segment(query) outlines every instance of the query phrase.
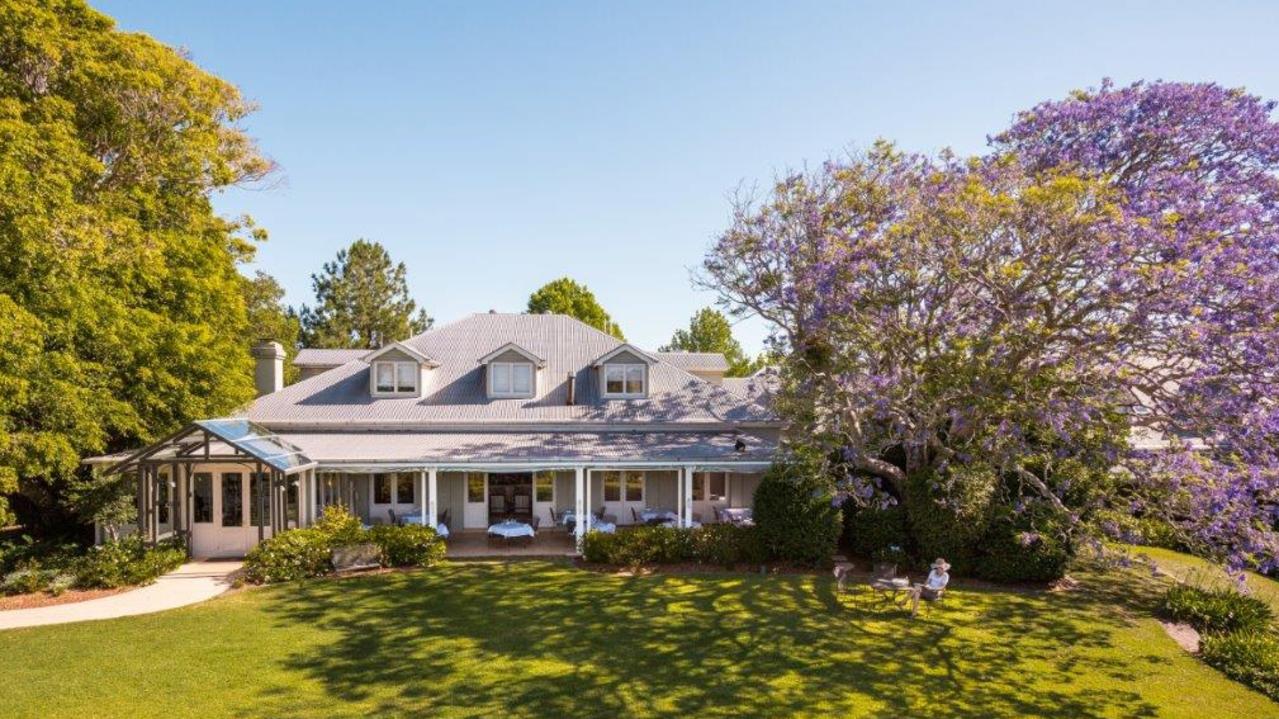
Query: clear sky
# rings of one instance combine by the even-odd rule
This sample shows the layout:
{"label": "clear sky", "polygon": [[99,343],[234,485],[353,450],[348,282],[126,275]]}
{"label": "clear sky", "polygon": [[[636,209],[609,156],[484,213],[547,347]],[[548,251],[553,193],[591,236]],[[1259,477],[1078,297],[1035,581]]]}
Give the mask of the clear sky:
{"label": "clear sky", "polygon": [[[379,241],[408,266],[412,294],[439,322],[484,310],[521,311],[531,290],[563,274],[587,283],[633,342],[653,349],[714,297],[691,288],[690,273],[728,219],[729,197],[738,186],[766,185],[775,174],[886,137],[911,150],[977,152],[1018,110],[1110,77],[1123,84],[1138,79],[1211,80],[1279,99],[1279,2],[938,2],[934,3],[688,2],[320,2],[96,0],[94,5],[131,29],[186,49],[198,64],[238,86],[261,107],[246,126],[282,170],[273,188],[231,191],[216,198],[221,212],[250,214],[271,233],[255,265],[279,278],[294,305],[311,301],[310,273],[358,236]],[[747,320],[737,330],[748,350],[759,350],[766,328]]]}

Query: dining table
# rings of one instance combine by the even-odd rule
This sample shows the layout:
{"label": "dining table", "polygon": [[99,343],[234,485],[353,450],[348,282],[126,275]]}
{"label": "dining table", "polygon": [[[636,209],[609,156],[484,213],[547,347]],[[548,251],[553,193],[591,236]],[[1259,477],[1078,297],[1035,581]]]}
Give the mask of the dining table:
{"label": "dining table", "polygon": [[[584,522],[586,531],[597,531],[609,534],[615,533],[617,527],[614,523],[603,520],[591,514],[587,514]],[[576,531],[576,514],[574,510],[566,510],[561,516],[561,524],[567,529],[574,532]]]}
{"label": "dining table", "polygon": [[[400,517],[399,520],[404,524],[421,525],[425,524],[422,514],[408,514]],[[441,522],[436,524],[436,531],[439,536],[443,538],[448,538],[450,533],[448,527]]]}

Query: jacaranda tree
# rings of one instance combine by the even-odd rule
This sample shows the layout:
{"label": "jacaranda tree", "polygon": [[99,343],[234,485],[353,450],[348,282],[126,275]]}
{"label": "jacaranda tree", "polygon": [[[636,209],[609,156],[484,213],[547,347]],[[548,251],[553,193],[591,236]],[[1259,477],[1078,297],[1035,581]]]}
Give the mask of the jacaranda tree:
{"label": "jacaranda tree", "polygon": [[[1025,112],[982,159],[907,156],[882,143],[864,155],[780,180],[766,198],[746,198],[704,263],[705,277],[737,311],[758,313],[776,327],[775,341],[786,357],[779,406],[795,423],[796,435],[825,445],[852,496],[867,500],[887,495],[910,502],[912,477],[934,477],[930,496],[952,504],[962,497],[1000,496],[1018,508],[1042,506],[1072,527],[1114,487],[1109,469],[1123,466],[1158,492],[1160,510],[1183,530],[1188,541],[1237,565],[1273,566],[1276,543],[1276,368],[1279,364],[1279,127],[1271,118],[1272,103],[1212,85],[1162,83],[1117,89],[1109,85]],[[1170,449],[1144,455],[1129,450],[1128,427],[1170,443]]]}

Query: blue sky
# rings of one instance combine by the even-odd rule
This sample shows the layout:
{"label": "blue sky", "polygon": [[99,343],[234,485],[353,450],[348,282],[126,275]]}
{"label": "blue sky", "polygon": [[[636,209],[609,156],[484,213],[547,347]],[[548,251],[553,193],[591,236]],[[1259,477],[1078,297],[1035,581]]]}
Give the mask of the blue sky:
{"label": "blue sky", "polygon": [[[886,137],[911,150],[975,152],[1019,110],[1111,77],[1122,84],[1137,79],[1213,80],[1279,99],[1279,53],[1274,43],[1279,3],[1099,2],[902,3],[606,2],[314,2],[98,0],[95,4],[122,26],[186,49],[198,64],[234,83],[261,107],[246,126],[282,170],[272,188],[228,191],[215,200],[224,214],[250,213],[271,234],[255,265],[279,278],[293,304],[311,301],[310,274],[357,236],[379,241],[408,266],[411,292],[439,322],[484,310],[521,311],[532,289],[565,274],[588,284],[633,342],[655,348],[714,296],[692,289],[689,274],[728,219],[729,199],[736,188],[765,185],[774,175]],[[766,330],[759,321],[740,323],[738,336],[751,352],[760,348]]]}

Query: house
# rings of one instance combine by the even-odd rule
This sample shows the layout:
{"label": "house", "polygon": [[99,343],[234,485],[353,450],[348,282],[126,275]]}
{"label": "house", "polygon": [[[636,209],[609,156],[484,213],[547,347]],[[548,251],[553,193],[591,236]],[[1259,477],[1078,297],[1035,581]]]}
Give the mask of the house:
{"label": "house", "polygon": [[671,509],[681,524],[715,520],[717,508],[749,506],[761,475],[777,451],[781,424],[763,400],[767,379],[724,380],[727,364],[719,354],[646,352],[565,315],[489,313],[471,316],[374,350],[303,349],[295,360],[302,380],[283,386],[283,352],[277,343],[255,347],[258,398],[238,416],[197,421],[152,445],[115,460],[106,471],[136,473],[142,530],[152,540],[175,534],[188,537],[195,557],[238,556],[277,531],[314,522],[327,504],[342,503],[371,525],[407,513],[446,522],[453,534],[481,533],[501,516],[537,517],[544,529],[569,509],[577,519],[562,531],[581,537],[586,513],[602,509],[626,525],[646,507]]}

